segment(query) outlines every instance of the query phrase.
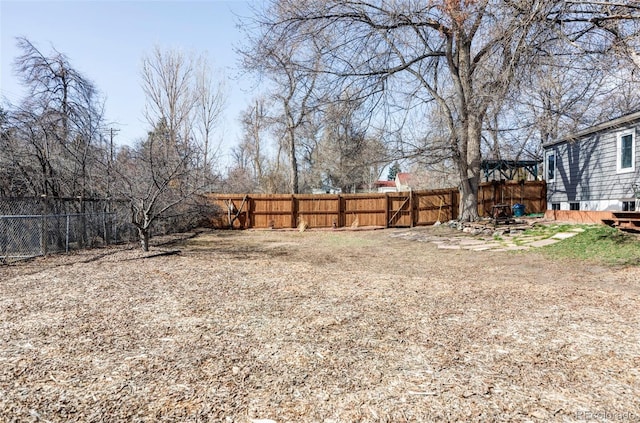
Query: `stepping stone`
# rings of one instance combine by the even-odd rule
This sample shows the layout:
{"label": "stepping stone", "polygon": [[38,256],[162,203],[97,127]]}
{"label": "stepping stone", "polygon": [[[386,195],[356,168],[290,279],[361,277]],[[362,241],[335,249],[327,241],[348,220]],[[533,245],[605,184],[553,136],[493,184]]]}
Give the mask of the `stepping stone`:
{"label": "stepping stone", "polygon": [[487,251],[492,249],[493,247],[494,246],[486,245],[482,245],[484,246],[479,246],[467,247],[467,249],[474,251]]}
{"label": "stepping stone", "polygon": [[514,245],[512,246],[508,246],[506,247],[507,251],[514,251],[527,250],[531,247],[527,246],[520,246]]}
{"label": "stepping stone", "polygon": [[482,245],[486,244],[486,241],[471,239],[467,239],[465,240],[461,240],[460,243],[463,246],[471,246]]}
{"label": "stepping stone", "polygon": [[438,249],[453,250],[459,250],[462,248],[458,245],[454,245],[440,244],[439,246],[438,244]]}
{"label": "stepping stone", "polygon": [[539,239],[539,237],[535,236],[530,236],[526,235],[528,236],[524,236],[510,237],[511,238],[516,238],[520,241],[525,242],[534,241]]}
{"label": "stepping stone", "polygon": [[563,240],[574,236],[577,235],[577,232],[561,232],[552,236],[551,238],[561,240]]}
{"label": "stepping stone", "polygon": [[528,244],[532,247],[543,247],[545,246],[554,244],[560,241],[560,239],[556,239],[548,238],[549,239],[545,239],[533,242],[534,243]]}

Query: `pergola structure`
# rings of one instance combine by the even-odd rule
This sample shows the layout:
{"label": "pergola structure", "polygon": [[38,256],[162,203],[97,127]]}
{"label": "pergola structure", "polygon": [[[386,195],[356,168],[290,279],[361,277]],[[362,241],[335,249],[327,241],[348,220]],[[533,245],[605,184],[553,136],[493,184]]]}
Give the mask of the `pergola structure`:
{"label": "pergola structure", "polygon": [[[537,180],[539,161],[531,160],[483,160],[481,164],[484,176],[486,182],[496,179],[514,180],[514,177],[520,169],[524,169],[528,173],[533,176],[534,180]],[[495,178],[497,173],[501,178]]]}

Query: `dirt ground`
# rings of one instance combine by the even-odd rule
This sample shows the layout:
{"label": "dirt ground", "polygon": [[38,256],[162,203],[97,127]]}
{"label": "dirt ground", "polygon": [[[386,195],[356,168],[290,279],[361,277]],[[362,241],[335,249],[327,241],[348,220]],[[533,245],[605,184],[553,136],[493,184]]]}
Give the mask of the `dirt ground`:
{"label": "dirt ground", "polygon": [[[145,254],[134,248],[115,247],[39,259],[0,268],[0,421],[171,422],[328,422],[531,421],[640,421],[640,268],[607,268],[545,258],[535,250],[520,252],[476,252],[464,250],[438,250],[434,244],[391,236],[399,230],[355,231],[214,231],[171,245],[162,245]],[[163,256],[152,255],[176,249],[179,253]],[[433,234],[435,228],[410,229]]]}

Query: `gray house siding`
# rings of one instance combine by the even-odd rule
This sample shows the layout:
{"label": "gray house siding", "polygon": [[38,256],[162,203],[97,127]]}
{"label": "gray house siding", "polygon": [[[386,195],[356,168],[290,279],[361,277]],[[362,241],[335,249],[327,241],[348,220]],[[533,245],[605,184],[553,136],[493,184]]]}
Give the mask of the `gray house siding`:
{"label": "gray house siding", "polygon": [[[640,184],[640,142],[636,139],[640,133],[640,115],[636,119],[608,128],[600,126],[599,130],[586,131],[580,136],[544,146],[547,185],[548,207],[552,208],[555,202],[562,209],[568,209],[570,203],[579,203],[580,210],[620,210],[623,201],[633,201],[634,197],[633,184]],[[635,131],[635,168],[633,172],[622,172],[618,169],[619,135]],[[549,180],[548,166],[550,154],[555,156],[555,168],[553,180]]]}

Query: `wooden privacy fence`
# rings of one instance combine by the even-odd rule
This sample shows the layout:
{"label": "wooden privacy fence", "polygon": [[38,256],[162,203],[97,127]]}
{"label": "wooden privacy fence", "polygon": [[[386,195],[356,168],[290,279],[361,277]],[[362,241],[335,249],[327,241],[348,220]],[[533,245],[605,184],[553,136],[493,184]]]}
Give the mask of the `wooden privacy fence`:
{"label": "wooden privacy fence", "polygon": [[[438,221],[444,222],[457,218],[460,195],[458,189],[442,189],[438,190],[335,195],[327,194],[312,195],[300,194],[209,194],[210,201],[224,212],[212,223],[219,228],[295,228],[303,221],[309,228],[321,228],[359,226],[376,227],[409,227],[419,225],[430,225]],[[516,203],[525,204],[526,213],[543,213],[546,208],[546,184],[540,181],[531,181],[523,183],[510,182],[501,184],[481,183],[479,195],[479,214],[488,216],[493,205],[505,203],[512,205]]]}
{"label": "wooden privacy fence", "polygon": [[497,204],[506,204],[512,206],[515,204],[524,204],[526,214],[537,213],[545,213],[547,207],[546,194],[546,181],[493,181],[480,184],[478,199],[479,214],[482,216],[490,216],[492,207]]}

